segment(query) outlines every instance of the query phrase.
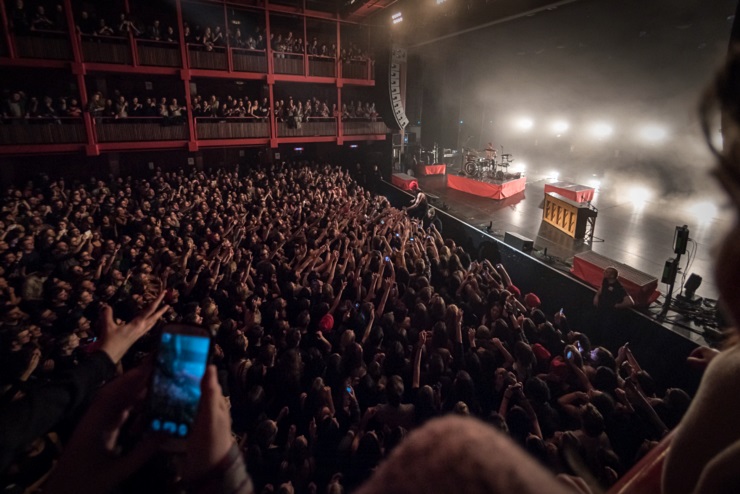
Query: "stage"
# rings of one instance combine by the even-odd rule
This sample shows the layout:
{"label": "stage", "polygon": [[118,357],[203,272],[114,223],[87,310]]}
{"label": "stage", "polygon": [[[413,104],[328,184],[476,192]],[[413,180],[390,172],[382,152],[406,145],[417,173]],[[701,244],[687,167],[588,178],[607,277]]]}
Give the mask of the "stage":
{"label": "stage", "polygon": [[[575,255],[590,250],[641,271],[660,278],[665,260],[673,255],[672,245],[675,226],[687,223],[685,208],[678,200],[657,199],[650,203],[637,204],[620,194],[620,190],[601,189],[595,191],[592,201],[599,211],[595,229],[596,241],[591,245],[571,237],[543,221],[544,186],[556,183],[540,175],[528,173],[526,191],[496,201],[448,188],[448,180],[452,175],[442,176],[418,177],[420,188],[440,198],[431,203],[437,208],[444,202],[448,213],[484,231],[491,221],[493,235],[503,241],[505,232],[510,231],[534,240],[534,246],[541,254],[546,247],[556,269],[568,272]],[[730,226],[731,220],[714,217],[695,224],[690,234],[699,247],[690,271],[704,277],[697,295],[716,299],[718,292],[714,281],[711,249],[717,238]],[[666,286],[661,284],[658,289],[665,292]]]}
{"label": "stage", "polygon": [[447,185],[449,188],[464,192],[468,194],[495,200],[502,200],[516,195],[524,191],[526,186],[526,177],[504,181],[485,179],[476,179],[467,177],[460,175],[449,174],[447,177]]}

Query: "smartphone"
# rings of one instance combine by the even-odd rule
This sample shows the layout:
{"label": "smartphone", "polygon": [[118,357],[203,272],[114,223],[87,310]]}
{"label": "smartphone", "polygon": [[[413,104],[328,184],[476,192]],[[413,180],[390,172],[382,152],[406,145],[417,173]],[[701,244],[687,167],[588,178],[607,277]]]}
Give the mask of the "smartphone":
{"label": "smartphone", "polygon": [[575,344],[579,352],[582,352],[583,350],[580,341],[576,340]]}
{"label": "smartphone", "polygon": [[151,431],[175,438],[186,438],[190,433],[197,413],[201,395],[201,382],[205,373],[211,349],[211,338],[204,328],[175,324],[168,324],[162,330],[147,403],[148,426]]}
{"label": "smartphone", "polygon": [[346,386],[346,391],[348,394],[352,394],[352,388],[350,386]]}
{"label": "smartphone", "polygon": [[389,256],[385,256],[385,260],[386,262],[390,261],[390,257]]}
{"label": "smartphone", "polygon": [[93,343],[97,341],[99,337],[95,336],[84,338],[79,340],[81,341],[79,342],[80,346],[85,346]]}
{"label": "smartphone", "polygon": [[381,225],[384,225],[385,223],[384,219],[383,221],[382,219],[380,222]]}
{"label": "smartphone", "polygon": [[398,233],[395,234],[396,237],[400,237],[400,234]]}
{"label": "smartphone", "polygon": [[569,360],[573,358],[573,354],[572,350],[568,350],[566,353],[566,358]]}
{"label": "smartphone", "polygon": [[411,236],[409,240],[412,242],[414,241],[414,238],[412,237]]}
{"label": "smartphone", "polygon": [[563,316],[564,312],[564,308],[561,308],[559,312],[559,315],[562,316]]}

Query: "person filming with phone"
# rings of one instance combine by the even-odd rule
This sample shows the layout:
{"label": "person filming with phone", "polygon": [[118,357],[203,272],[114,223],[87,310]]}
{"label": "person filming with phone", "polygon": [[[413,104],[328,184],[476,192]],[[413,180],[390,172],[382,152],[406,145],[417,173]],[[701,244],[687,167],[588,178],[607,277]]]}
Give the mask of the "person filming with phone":
{"label": "person filming with phone", "polygon": [[618,279],[619,273],[617,269],[613,267],[609,267],[604,270],[604,277],[600,288],[595,295],[593,303],[597,307],[601,309],[628,309],[634,306],[634,301],[621,284]]}

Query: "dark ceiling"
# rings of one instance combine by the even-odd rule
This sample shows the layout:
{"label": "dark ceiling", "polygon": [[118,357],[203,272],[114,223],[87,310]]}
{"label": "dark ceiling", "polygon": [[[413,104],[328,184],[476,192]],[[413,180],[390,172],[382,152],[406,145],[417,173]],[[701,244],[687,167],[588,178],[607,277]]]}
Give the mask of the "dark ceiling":
{"label": "dark ceiling", "polygon": [[[414,46],[442,38],[470,31],[485,26],[526,15],[531,15],[541,10],[555,9],[559,6],[582,0],[385,0],[383,9],[376,8],[363,22],[379,26],[387,25],[391,29],[398,44],[406,46]],[[401,12],[404,21],[393,26],[391,16]],[[369,0],[368,4],[376,1]]]}

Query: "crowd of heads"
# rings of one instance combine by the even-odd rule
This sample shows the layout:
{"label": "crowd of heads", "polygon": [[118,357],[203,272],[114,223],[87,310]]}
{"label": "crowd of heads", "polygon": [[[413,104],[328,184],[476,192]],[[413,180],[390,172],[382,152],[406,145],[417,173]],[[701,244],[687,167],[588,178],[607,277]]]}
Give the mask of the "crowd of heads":
{"label": "crowd of heads", "polygon": [[[502,265],[475,259],[459,245],[365,189],[367,179],[334,166],[304,163],[260,166],[234,171],[157,172],[147,179],[124,178],[73,182],[45,179],[6,190],[0,215],[0,288],[3,401],[16,400],[29,387],[48,381],[86,357],[85,344],[97,335],[95,322],[102,303],[112,307],[116,316],[127,321],[166,289],[164,320],[206,327],[215,339],[214,357],[225,394],[229,397],[234,434],[239,437],[257,490],[289,484],[302,493],[314,486],[339,492],[359,486],[411,430],[443,414],[472,415],[504,431],[554,472],[568,470],[561,453],[565,444],[575,445],[591,473],[607,486],[631,466],[645,448],[678,422],[689,401],[682,390],[661,391],[625,345],[616,356],[569,328],[566,314],[545,315],[535,293],[521,294]],[[157,346],[154,336],[142,338],[123,361],[124,368],[135,366]],[[28,458],[21,453],[13,471],[18,479]]]}
{"label": "crowd of heads", "polygon": [[93,118],[105,118],[123,121],[130,117],[137,117],[162,118],[167,120],[184,122],[187,111],[187,107],[179,102],[178,98],[168,98],[164,96],[160,98],[150,97],[140,99],[136,96],[128,97],[117,90],[108,98],[100,91],[91,94],[87,109]]}
{"label": "crowd of heads", "polygon": [[191,108],[194,117],[230,117],[253,118],[265,120],[270,116],[270,106],[267,98],[260,99],[256,97],[250,101],[249,97],[233,97],[229,94],[224,98],[212,94],[210,97],[199,95],[194,96]]}
{"label": "crowd of heads", "polygon": [[62,2],[36,2],[32,4],[25,0],[15,0],[11,5],[9,15],[9,21],[10,25],[16,34],[24,35],[32,32],[55,31],[67,31],[67,22]]}
{"label": "crowd of heads", "polygon": [[47,95],[40,97],[29,95],[23,90],[2,90],[2,123],[16,123],[33,119],[57,119],[61,117],[79,118],[82,114],[82,109],[77,98],[64,95],[54,97]]}

